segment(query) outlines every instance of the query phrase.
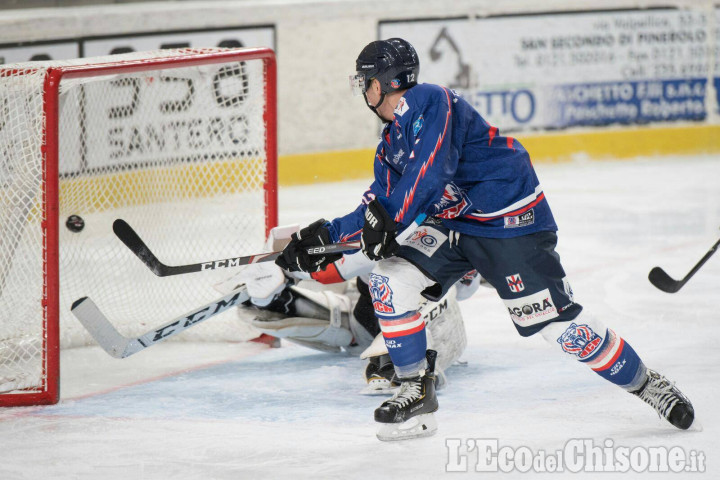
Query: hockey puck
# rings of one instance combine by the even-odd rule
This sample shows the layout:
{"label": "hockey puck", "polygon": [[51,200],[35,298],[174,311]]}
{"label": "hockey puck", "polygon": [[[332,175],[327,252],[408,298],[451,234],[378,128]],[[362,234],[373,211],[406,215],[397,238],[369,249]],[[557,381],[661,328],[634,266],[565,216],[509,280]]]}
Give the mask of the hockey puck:
{"label": "hockey puck", "polygon": [[68,229],[69,230],[76,233],[81,231],[84,229],[85,225],[83,218],[77,215],[70,215],[67,219],[65,224]]}

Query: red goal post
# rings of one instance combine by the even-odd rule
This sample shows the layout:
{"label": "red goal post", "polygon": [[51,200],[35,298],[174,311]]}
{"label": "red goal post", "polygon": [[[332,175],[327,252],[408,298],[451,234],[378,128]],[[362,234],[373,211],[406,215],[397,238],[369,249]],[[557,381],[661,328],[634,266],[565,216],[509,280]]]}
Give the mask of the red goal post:
{"label": "red goal post", "polygon": [[[0,66],[0,220],[4,226],[0,246],[0,406],[51,404],[59,400],[59,349],[94,343],[69,312],[70,303],[81,296],[91,296],[109,315],[128,320],[117,328],[126,335],[149,328],[140,321],[155,317],[158,324],[218,296],[211,286],[229,273],[179,276],[176,280],[155,278],[112,234],[111,223],[116,218],[126,218],[168,263],[187,263],[212,257],[221,258],[256,252],[270,229],[277,224],[277,177],[276,62],[274,52],[269,48],[213,49],[162,50],[65,61],[34,62]],[[186,340],[235,341],[235,317],[201,325]],[[65,225],[70,215],[80,216],[80,223]]]}

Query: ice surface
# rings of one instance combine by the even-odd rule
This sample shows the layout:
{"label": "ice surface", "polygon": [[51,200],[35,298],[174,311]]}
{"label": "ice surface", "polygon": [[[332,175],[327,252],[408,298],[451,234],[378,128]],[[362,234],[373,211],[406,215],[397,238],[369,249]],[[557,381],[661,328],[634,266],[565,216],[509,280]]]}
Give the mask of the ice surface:
{"label": "ice surface", "polygon": [[[649,366],[672,378],[694,403],[702,431],[678,431],[659,418],[650,408],[537,338],[519,338],[501,302],[491,290],[483,289],[461,305],[468,333],[467,366],[452,367],[447,373],[450,384],[439,396],[438,433],[430,438],[387,444],[375,439],[372,412],[382,398],[361,396],[363,362],[353,357],[323,354],[286,343],[278,350],[255,344],[161,344],[125,360],[114,360],[95,346],[62,352],[62,401],[56,406],[0,410],[0,479],[121,479],[370,478],[427,479],[446,475],[447,439],[498,439],[499,445],[554,451],[573,438],[594,439],[597,445],[610,438],[616,445],[678,447],[705,452],[708,472],[673,476],[718,478],[720,443],[717,386],[720,382],[717,340],[720,335],[720,254],[712,258],[680,292],[672,295],[657,290],[647,280],[647,272],[658,264],[675,278],[682,278],[720,236],[720,160],[708,156],[680,158],[535,166],[560,228],[558,249],[579,303],[629,341]],[[352,210],[370,181],[354,181],[337,184],[282,188],[280,195],[281,222],[306,224],[322,216],[329,218]],[[516,478],[523,473],[474,473],[476,455],[468,453],[468,472],[447,475]],[[585,474],[584,478],[628,478],[631,474]]]}

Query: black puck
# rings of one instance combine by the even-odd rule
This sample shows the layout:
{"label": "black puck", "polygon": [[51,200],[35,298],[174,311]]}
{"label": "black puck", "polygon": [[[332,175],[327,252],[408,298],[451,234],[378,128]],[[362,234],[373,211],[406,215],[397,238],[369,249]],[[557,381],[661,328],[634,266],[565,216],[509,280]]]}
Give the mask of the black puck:
{"label": "black puck", "polygon": [[73,214],[68,217],[65,224],[68,229],[69,230],[76,233],[81,231],[85,228],[85,223],[83,219],[79,216]]}

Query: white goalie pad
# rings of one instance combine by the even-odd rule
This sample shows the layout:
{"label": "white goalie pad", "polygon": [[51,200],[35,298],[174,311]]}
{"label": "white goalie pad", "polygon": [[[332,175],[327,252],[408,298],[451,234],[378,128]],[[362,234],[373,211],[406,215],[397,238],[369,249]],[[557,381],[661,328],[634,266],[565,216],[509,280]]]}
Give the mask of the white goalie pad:
{"label": "white goalie pad", "polygon": [[271,312],[259,311],[251,321],[251,325],[263,333],[280,338],[284,338],[292,342],[314,349],[329,352],[339,352],[350,348],[355,336],[351,330],[352,304],[347,296],[338,294],[328,290],[316,291],[294,286],[290,287],[297,298],[294,303],[297,313],[303,316],[287,317]]}
{"label": "white goalie pad", "polygon": [[[216,284],[214,288],[222,293],[227,294],[242,284],[246,285],[253,304],[261,307],[268,305],[285,286],[287,279],[282,269],[272,262],[262,262],[243,266],[239,271],[225,280]],[[298,224],[279,226],[272,228],[265,243],[263,253],[282,250],[288,243],[292,234],[299,231],[299,225]]]}
{"label": "white goalie pad", "polygon": [[265,251],[268,252],[279,251],[283,250],[290,240],[292,234],[298,232],[301,227],[297,224],[292,224],[290,225],[277,226],[271,229],[265,244]]}
{"label": "white goalie pad", "polygon": [[[454,286],[437,302],[428,301],[421,306],[420,312],[426,324],[426,332],[428,344],[428,348],[438,351],[436,367],[440,371],[444,370],[458,360],[464,351],[467,344],[467,338],[464,324],[456,296]],[[388,354],[382,334],[379,334],[361,355],[362,359]]]}

